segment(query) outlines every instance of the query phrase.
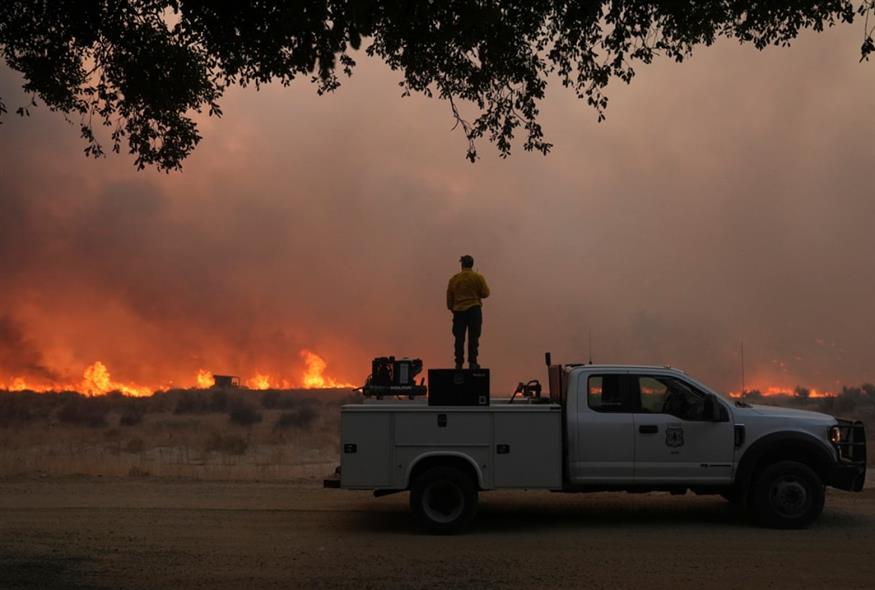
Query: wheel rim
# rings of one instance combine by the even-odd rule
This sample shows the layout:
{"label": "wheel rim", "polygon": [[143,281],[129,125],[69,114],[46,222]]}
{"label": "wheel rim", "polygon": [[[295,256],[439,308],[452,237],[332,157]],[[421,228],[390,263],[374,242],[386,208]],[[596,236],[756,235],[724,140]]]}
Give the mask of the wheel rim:
{"label": "wheel rim", "polygon": [[460,517],[464,509],[464,495],[461,489],[457,484],[447,481],[439,481],[433,483],[426,488],[422,500],[424,512],[432,521],[445,524],[452,522]]}
{"label": "wheel rim", "polygon": [[796,517],[805,513],[811,505],[811,498],[808,490],[804,483],[798,478],[794,476],[785,476],[774,481],[770,489],[770,501],[775,510],[783,516],[790,517]]}

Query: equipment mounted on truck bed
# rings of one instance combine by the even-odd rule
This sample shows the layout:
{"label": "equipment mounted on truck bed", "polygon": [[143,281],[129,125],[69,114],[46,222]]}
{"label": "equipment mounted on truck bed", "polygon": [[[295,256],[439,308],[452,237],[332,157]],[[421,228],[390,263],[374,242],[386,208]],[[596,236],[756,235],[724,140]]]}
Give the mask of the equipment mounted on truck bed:
{"label": "equipment mounted on truck bed", "polygon": [[372,370],[365,383],[360,390],[366,397],[374,397],[378,399],[388,396],[403,396],[411,399],[427,394],[427,389],[423,383],[417,384],[415,378],[422,370],[423,362],[419,359],[401,358],[397,359],[393,356],[387,357],[377,357],[372,362]]}

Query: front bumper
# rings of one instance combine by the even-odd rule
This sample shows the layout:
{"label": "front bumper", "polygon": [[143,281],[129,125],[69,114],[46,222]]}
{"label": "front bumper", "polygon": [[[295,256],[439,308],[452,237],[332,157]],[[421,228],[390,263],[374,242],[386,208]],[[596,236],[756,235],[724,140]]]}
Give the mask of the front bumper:
{"label": "front bumper", "polygon": [[838,489],[859,492],[864,486],[867,467],[867,452],[865,428],[861,421],[854,422],[846,420],[838,420],[838,425],[844,432],[843,441],[835,444],[838,461],[829,468],[827,484]]}
{"label": "front bumper", "polygon": [[833,487],[844,490],[858,492],[862,490],[865,482],[866,468],[866,464],[834,464],[829,471],[827,484]]}

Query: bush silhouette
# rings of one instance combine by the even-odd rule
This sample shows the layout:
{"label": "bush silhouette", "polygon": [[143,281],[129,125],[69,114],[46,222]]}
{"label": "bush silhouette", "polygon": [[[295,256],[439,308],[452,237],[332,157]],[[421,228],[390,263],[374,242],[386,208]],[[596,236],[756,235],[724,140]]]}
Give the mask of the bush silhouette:
{"label": "bush silhouette", "polygon": [[230,421],[235,424],[243,426],[248,426],[262,421],[262,415],[250,404],[243,401],[239,401],[233,404],[229,412]]}
{"label": "bush silhouette", "polygon": [[58,419],[63,423],[79,425],[85,425],[91,427],[102,427],[107,425],[106,417],[109,411],[110,407],[107,399],[100,397],[87,398],[83,396],[76,396],[69,399],[60,410],[58,414]]}
{"label": "bush silhouette", "polygon": [[12,426],[28,422],[34,418],[35,405],[27,394],[18,393],[0,394],[0,426]]}
{"label": "bush silhouette", "polygon": [[308,428],[318,415],[311,405],[305,405],[294,410],[283,412],[277,420],[274,426],[275,430],[294,428]]}
{"label": "bush silhouette", "polygon": [[248,442],[240,436],[232,435],[223,435],[215,432],[210,435],[206,442],[205,449],[211,451],[234,455],[243,455],[248,447]]}
{"label": "bush silhouette", "polygon": [[198,392],[182,391],[179,396],[174,411],[175,414],[182,414],[203,413],[207,412],[209,406],[208,401]]}
{"label": "bush silhouette", "polygon": [[227,411],[229,401],[228,394],[224,391],[219,390],[211,393],[209,401],[209,411],[217,413],[222,413]]}

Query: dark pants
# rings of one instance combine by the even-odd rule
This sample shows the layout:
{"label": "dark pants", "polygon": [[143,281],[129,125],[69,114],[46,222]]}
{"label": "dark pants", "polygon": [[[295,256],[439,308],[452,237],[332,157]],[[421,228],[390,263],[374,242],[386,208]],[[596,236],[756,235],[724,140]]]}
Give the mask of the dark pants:
{"label": "dark pants", "polygon": [[469,363],[477,363],[479,339],[481,334],[482,320],[482,310],[480,306],[476,306],[464,311],[453,311],[453,317],[452,330],[455,340],[454,345],[455,359],[456,365],[461,365],[464,361],[464,344],[466,332],[468,337],[468,357]]}

